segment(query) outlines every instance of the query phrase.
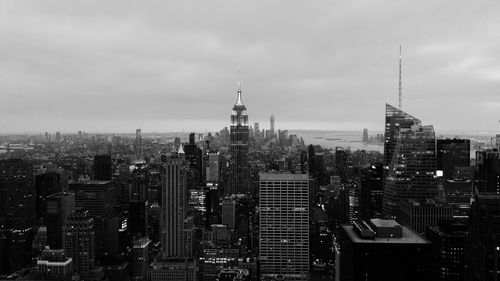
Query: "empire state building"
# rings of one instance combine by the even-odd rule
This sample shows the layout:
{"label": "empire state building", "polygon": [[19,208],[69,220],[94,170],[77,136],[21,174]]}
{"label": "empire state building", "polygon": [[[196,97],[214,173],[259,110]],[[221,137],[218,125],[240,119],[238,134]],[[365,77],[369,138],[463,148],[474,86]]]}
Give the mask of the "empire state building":
{"label": "empire state building", "polygon": [[248,192],[249,186],[249,135],[248,116],[246,112],[246,108],[242,102],[242,97],[241,86],[239,85],[237,93],[237,101],[233,108],[231,116],[230,139],[230,150],[231,158],[230,163],[229,194],[243,194]]}

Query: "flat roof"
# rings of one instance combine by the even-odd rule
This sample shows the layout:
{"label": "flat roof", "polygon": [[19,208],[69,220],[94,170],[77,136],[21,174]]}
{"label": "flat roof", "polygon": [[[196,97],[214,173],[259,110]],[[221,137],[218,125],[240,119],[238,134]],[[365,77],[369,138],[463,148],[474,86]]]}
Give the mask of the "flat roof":
{"label": "flat roof", "polygon": [[291,181],[309,180],[309,178],[308,174],[296,173],[298,174],[286,173],[259,173],[260,179],[261,180],[280,181],[293,180]]}
{"label": "flat roof", "polygon": [[403,226],[402,228],[403,238],[379,238],[375,237],[374,239],[361,239],[354,231],[352,225],[340,225],[344,230],[353,243],[363,244],[421,244],[423,245],[432,243],[430,242],[416,233],[409,229]]}
{"label": "flat roof", "polygon": [[374,226],[378,228],[381,227],[401,227],[401,225],[395,221],[393,220],[387,220],[375,218],[374,219],[370,219],[370,221]]}

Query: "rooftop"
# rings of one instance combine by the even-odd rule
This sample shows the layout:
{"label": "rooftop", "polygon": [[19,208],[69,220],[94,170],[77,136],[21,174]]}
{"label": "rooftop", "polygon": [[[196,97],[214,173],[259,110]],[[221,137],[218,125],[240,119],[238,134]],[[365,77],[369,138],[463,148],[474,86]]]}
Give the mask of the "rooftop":
{"label": "rooftop", "polygon": [[261,182],[262,181],[288,181],[286,180],[293,181],[305,181],[309,180],[309,178],[308,174],[302,174],[282,173],[261,173],[259,174]]}
{"label": "rooftop", "polygon": [[[356,234],[353,228],[353,225],[342,225],[342,227],[350,239],[353,243],[364,244],[430,244],[430,242],[413,231],[403,226],[402,227],[402,238],[383,238],[375,237],[372,239],[363,239]],[[388,224],[386,220],[382,220],[374,223],[380,223],[380,227],[393,227],[396,222],[391,221],[395,223],[389,223]]]}

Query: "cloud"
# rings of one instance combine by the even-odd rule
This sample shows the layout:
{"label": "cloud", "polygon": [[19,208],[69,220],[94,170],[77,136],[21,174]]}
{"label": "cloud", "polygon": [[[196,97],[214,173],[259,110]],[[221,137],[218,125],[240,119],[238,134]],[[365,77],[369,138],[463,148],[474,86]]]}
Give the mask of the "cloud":
{"label": "cloud", "polygon": [[[403,86],[404,108],[439,130],[468,129],[493,129],[499,114],[493,110],[482,110],[484,101],[497,102],[500,77],[500,55],[499,19],[500,5],[495,1],[481,1],[458,3],[454,1],[313,1],[147,1],[98,1],[70,2],[61,0],[40,2],[22,1],[1,2],[0,7],[0,87],[2,94],[0,126],[4,131],[104,131],[109,130],[132,131],[139,125],[144,131],[217,130],[229,124],[229,116],[236,97],[237,80],[242,80],[244,96],[251,122],[261,122],[264,129],[270,114],[276,114],[278,126],[285,126],[290,129],[343,129],[362,130],[361,126],[368,126],[370,130],[383,130],[384,102],[397,103],[399,45],[403,44]],[[473,113],[464,118],[464,112]]]}

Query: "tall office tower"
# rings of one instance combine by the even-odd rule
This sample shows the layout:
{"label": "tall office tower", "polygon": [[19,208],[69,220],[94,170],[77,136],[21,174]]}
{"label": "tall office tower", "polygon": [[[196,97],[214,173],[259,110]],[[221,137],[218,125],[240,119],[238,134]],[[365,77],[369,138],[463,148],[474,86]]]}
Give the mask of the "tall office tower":
{"label": "tall office tower", "polygon": [[272,139],[275,135],[275,116],[273,115],[271,115],[270,120],[270,131],[271,137]]}
{"label": "tall office tower", "polygon": [[188,167],[183,154],[176,155],[178,156],[168,158],[165,164],[164,175],[162,181],[162,194],[161,217],[161,240],[163,256],[168,257],[190,257],[189,247],[190,237],[186,237],[188,233],[184,230],[184,224],[187,218],[187,175]]}
{"label": "tall office tower", "polygon": [[36,212],[38,220],[44,219],[46,203],[46,199],[48,196],[56,193],[62,191],[61,176],[57,171],[47,171],[40,174],[35,175],[35,181],[36,203]]}
{"label": "tall office tower", "polygon": [[490,193],[482,192],[475,188],[469,218],[469,234],[467,238],[465,252],[466,272],[466,276],[465,280],[470,281],[486,281],[499,280],[500,276],[500,271],[498,271],[498,267],[500,256],[500,195],[495,192]]}
{"label": "tall office tower", "polygon": [[208,154],[208,165],[206,175],[206,182],[215,183],[219,183],[220,177],[220,167],[219,160],[220,156],[218,152],[212,152]]}
{"label": "tall office tower", "polygon": [[[386,142],[384,148],[385,152],[391,156],[389,162],[386,157],[387,164],[386,169],[383,202],[383,209],[385,217],[396,218],[398,211],[398,201],[405,199],[431,199],[437,197],[438,192],[437,181],[435,177],[436,169],[436,153],[435,134],[432,126],[421,126],[420,121],[387,104],[386,121]],[[410,123],[414,124],[407,128]]]}
{"label": "tall office tower", "polygon": [[35,198],[33,178],[33,164],[24,160],[18,159],[9,159],[5,160],[0,160],[0,224],[10,228],[23,229],[33,226],[35,219]]}
{"label": "tall office tower", "polygon": [[74,272],[80,275],[81,280],[87,281],[91,280],[92,272],[95,267],[95,258],[96,254],[95,249],[95,242],[94,221],[89,212],[80,208],[76,208],[70,215],[64,228],[64,249],[66,253],[73,261]]}
{"label": "tall office tower", "polygon": [[149,267],[150,260],[149,255],[150,248],[152,244],[152,241],[146,237],[141,238],[133,240],[132,257],[132,278],[135,280],[146,280],[148,275]]}
{"label": "tall office tower", "polygon": [[475,185],[480,192],[495,193],[500,194],[500,152],[495,149],[490,150],[478,151],[476,153],[476,163],[477,171],[475,177]]}
{"label": "tall office tower", "polygon": [[50,247],[54,249],[58,249],[62,248],[63,240],[63,228],[68,218],[71,213],[75,208],[75,195],[72,193],[57,193],[47,197],[46,204],[45,224],[47,227],[47,242]]}
{"label": "tall office tower", "polygon": [[379,280],[394,281],[405,280],[409,281],[426,280],[434,280],[432,273],[430,261],[432,252],[432,244],[416,233],[392,220],[371,219],[370,221],[355,221],[352,225],[346,224],[341,226],[335,247],[336,263],[335,281],[342,281],[348,280],[355,281],[374,281]]}
{"label": "tall office tower", "polygon": [[279,280],[284,278],[288,280],[308,280],[309,266],[309,180],[308,174],[274,174],[260,173],[260,249],[261,271],[261,280]]}
{"label": "tall office tower", "polygon": [[142,156],[142,140],[141,129],[136,129],[136,138],[134,144],[134,148],[136,156],[136,159],[140,159]]}
{"label": "tall office tower", "polygon": [[112,217],[115,199],[114,190],[114,186],[112,181],[88,181],[86,182],[82,182],[70,184],[69,189],[75,193],[76,207],[88,211],[89,215],[93,217],[93,221],[95,233],[96,252],[98,256],[102,254],[106,251],[105,244],[105,227],[106,221]]}
{"label": "tall office tower", "polygon": [[362,219],[367,220],[374,218],[382,218],[382,210],[383,188],[383,166],[380,162],[369,166],[363,169],[361,173],[360,207],[360,214]]}
{"label": "tall office tower", "polygon": [[428,225],[429,226],[438,226],[443,221],[450,221],[453,217],[453,207],[447,204],[436,200],[428,199],[422,200],[408,199],[404,199],[399,202],[400,218],[400,222],[404,225],[410,227],[415,231],[423,235]]}
{"label": "tall office tower", "polygon": [[94,174],[94,178],[95,180],[104,181],[108,181],[112,180],[112,162],[111,155],[95,155],[94,158],[93,168]]}
{"label": "tall office tower", "polygon": [[191,133],[189,136],[189,144],[184,145],[183,149],[185,153],[186,160],[189,166],[188,185],[188,189],[198,188],[203,186],[202,169],[203,165],[202,160],[202,150],[196,145],[195,138],[195,133]]}
{"label": "tall office tower", "polygon": [[133,234],[140,233],[141,236],[148,236],[149,234],[148,230],[149,216],[148,188],[149,180],[149,169],[147,163],[143,160],[138,160],[130,167],[131,173],[131,179],[132,183],[129,191],[128,216],[128,230]]}
{"label": "tall office tower", "polygon": [[425,236],[433,244],[432,267],[433,265],[434,276],[439,276],[439,281],[464,281],[465,272],[464,251],[466,238],[468,233],[468,225],[457,222],[448,221],[442,223],[438,226],[432,226],[427,228]]}
{"label": "tall office tower", "polygon": [[384,166],[389,166],[393,159],[393,154],[399,139],[398,136],[400,130],[405,129],[410,129],[414,125],[421,125],[421,121],[414,117],[399,109],[388,104],[386,104],[385,127],[384,160]]}
{"label": "tall office tower", "polygon": [[341,147],[335,147],[335,168],[343,183],[344,181],[345,183],[347,172],[347,168],[349,160],[349,153],[345,148]]}
{"label": "tall office tower", "polygon": [[368,143],[369,138],[368,135],[368,129],[364,128],[366,129],[363,129],[363,133],[362,142],[364,143]]}
{"label": "tall office tower", "polygon": [[230,140],[230,153],[231,157],[230,164],[229,193],[232,194],[236,194],[247,193],[249,190],[249,142],[248,144],[249,137],[248,116],[246,112],[246,108],[242,102],[242,97],[241,86],[238,89],[238,96],[236,104],[234,105],[231,117]]}
{"label": "tall office tower", "polygon": [[254,136],[255,138],[259,138],[260,136],[260,127],[258,122],[255,122],[254,125]]}
{"label": "tall office tower", "polygon": [[437,139],[437,170],[443,171],[443,179],[454,179],[455,167],[470,167],[470,140],[466,139]]}
{"label": "tall office tower", "polygon": [[216,185],[208,185],[205,189],[206,195],[205,199],[206,201],[205,205],[206,207],[206,214],[207,216],[206,223],[207,221],[206,228],[208,228],[213,224],[218,224],[221,222],[220,215],[221,211],[220,210],[219,199],[220,195],[218,186]]}
{"label": "tall office tower", "polygon": [[228,229],[233,230],[235,229],[236,215],[236,204],[234,200],[230,199],[225,199],[222,203],[222,224],[227,225]]}
{"label": "tall office tower", "polygon": [[43,250],[40,257],[37,261],[37,278],[40,280],[67,281],[71,281],[73,273],[73,262],[72,258],[66,256],[64,249],[52,249],[48,248]]}
{"label": "tall office tower", "polygon": [[32,246],[33,232],[32,228],[27,228],[23,229],[10,229],[10,240],[7,241],[9,250],[7,254],[8,254],[8,259],[10,271],[9,273],[16,271],[26,266],[31,262],[32,258],[31,254]]}
{"label": "tall office tower", "polygon": [[55,139],[57,143],[60,143],[61,141],[61,136],[60,132],[56,132]]}

